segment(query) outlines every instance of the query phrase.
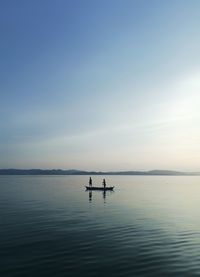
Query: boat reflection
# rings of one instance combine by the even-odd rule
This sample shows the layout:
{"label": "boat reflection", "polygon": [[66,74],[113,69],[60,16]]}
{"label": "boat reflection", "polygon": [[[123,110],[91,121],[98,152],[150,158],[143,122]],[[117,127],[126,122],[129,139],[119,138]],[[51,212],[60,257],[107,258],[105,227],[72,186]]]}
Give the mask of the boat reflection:
{"label": "boat reflection", "polygon": [[92,200],[92,191],[89,191],[89,202],[93,201]]}
{"label": "boat reflection", "polygon": [[[106,199],[107,195],[111,194],[114,192],[112,191],[102,191],[101,195],[102,193],[102,197],[104,201],[104,203],[106,203]],[[89,202],[92,202],[92,198],[93,194],[92,191],[89,191]]]}
{"label": "boat reflection", "polygon": [[102,184],[102,187],[98,186],[93,186],[93,182],[91,177],[89,177],[89,181],[88,186],[85,186],[87,192],[88,190],[89,194],[89,202],[92,202],[92,191],[101,191],[102,193],[103,198],[104,200],[104,204],[106,201],[106,192],[110,192],[109,193],[113,192],[114,186],[106,186],[106,181],[104,177]]}

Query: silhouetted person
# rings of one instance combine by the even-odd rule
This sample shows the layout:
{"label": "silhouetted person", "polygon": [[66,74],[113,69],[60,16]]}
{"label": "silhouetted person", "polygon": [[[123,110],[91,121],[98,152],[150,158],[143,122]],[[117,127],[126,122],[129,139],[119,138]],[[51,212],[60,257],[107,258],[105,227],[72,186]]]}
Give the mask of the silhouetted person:
{"label": "silhouetted person", "polygon": [[103,184],[104,190],[106,187],[106,182],[104,178],[103,180]]}
{"label": "silhouetted person", "polygon": [[89,181],[89,186],[92,187],[92,178],[90,176]]}

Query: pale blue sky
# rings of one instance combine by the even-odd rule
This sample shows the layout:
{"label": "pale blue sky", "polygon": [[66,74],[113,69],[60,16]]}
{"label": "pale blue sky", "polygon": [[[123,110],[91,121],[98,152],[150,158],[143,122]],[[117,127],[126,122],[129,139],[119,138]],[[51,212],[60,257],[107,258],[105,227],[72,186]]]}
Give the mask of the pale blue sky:
{"label": "pale blue sky", "polygon": [[200,1],[196,0],[89,0],[17,0],[1,0],[0,5],[1,42],[0,47],[0,89],[1,93],[0,110],[0,168],[74,168],[88,170],[128,170],[171,169],[193,171],[200,171],[200,26]]}

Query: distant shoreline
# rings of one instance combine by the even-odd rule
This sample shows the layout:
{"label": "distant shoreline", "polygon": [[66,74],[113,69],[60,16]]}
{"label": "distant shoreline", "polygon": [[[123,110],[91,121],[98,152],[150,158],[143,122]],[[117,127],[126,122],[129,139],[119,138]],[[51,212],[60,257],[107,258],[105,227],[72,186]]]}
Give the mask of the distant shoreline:
{"label": "distant shoreline", "polygon": [[167,170],[161,170],[141,171],[90,171],[86,171],[71,169],[73,170],[52,169],[0,169],[0,175],[114,175],[141,176],[200,176],[200,172],[183,172]]}

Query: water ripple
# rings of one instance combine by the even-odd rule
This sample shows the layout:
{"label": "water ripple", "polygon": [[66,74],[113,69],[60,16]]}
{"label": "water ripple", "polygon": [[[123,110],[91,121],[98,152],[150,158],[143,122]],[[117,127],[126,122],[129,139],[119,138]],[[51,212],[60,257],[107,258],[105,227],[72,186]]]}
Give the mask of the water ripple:
{"label": "water ripple", "polygon": [[[0,275],[4,277],[61,276],[73,277],[78,276],[121,276],[125,277],[136,276],[200,276],[200,224],[196,218],[197,213],[196,209],[200,207],[198,199],[190,207],[183,199],[181,195],[189,189],[185,186],[181,186],[183,179],[170,178],[168,183],[173,182],[173,186],[161,187],[159,178],[155,179],[151,186],[147,185],[151,180],[141,177],[139,186],[134,182],[134,178],[130,179],[123,177],[123,183],[127,183],[126,187],[122,185],[118,192],[105,196],[100,193],[93,194],[92,203],[87,194],[80,185],[76,176],[68,182],[65,176],[57,178],[48,176],[41,178],[29,177],[15,178],[11,177],[0,179],[0,250],[1,260]],[[197,190],[195,194],[200,193],[200,189],[194,181],[193,189]],[[170,195],[177,195],[174,201]]]}

